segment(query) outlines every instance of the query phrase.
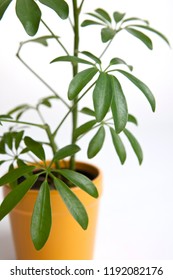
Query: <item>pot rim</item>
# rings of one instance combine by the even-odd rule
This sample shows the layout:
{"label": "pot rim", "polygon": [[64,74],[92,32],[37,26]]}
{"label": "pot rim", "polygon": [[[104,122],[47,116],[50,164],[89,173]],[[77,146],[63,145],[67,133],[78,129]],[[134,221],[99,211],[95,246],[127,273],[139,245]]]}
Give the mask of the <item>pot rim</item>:
{"label": "pot rim", "polygon": [[[102,177],[102,173],[101,169],[94,164],[90,164],[89,162],[85,161],[76,161],[76,166],[80,166],[80,169],[83,170],[88,170],[89,169],[88,173],[93,174],[95,174],[95,178],[91,180],[94,184],[97,184],[97,180],[98,182]],[[38,193],[39,189],[31,189],[28,191],[32,194],[34,194]],[[77,186],[73,186],[72,190],[75,191],[81,190],[81,188]],[[57,190],[55,189],[50,189],[51,194],[57,194]],[[5,185],[5,187],[9,188],[10,189],[11,189],[9,185]],[[68,163],[68,161],[64,161],[67,163]],[[49,162],[49,161],[50,160],[46,161]],[[86,168],[86,169],[84,168],[85,166]],[[90,171],[92,170],[93,172]],[[88,166],[88,169],[87,168]]]}

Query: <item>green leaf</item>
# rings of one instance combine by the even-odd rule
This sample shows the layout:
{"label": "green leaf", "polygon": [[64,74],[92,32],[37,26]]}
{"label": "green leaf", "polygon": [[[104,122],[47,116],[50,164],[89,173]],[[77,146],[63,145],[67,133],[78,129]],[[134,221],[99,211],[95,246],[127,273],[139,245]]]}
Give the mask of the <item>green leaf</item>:
{"label": "green leaf", "polygon": [[[13,118],[9,115],[0,115],[0,119],[12,119]],[[4,120],[2,120],[2,121],[3,121]]]}
{"label": "green leaf", "polygon": [[71,156],[80,151],[80,147],[75,144],[71,144],[69,145],[68,145],[58,150],[55,154],[53,159],[54,161],[57,160],[61,160],[67,157]]}
{"label": "green leaf", "polygon": [[95,12],[99,14],[102,18],[111,23],[111,19],[108,13],[104,10],[100,8],[96,9]]}
{"label": "green leaf", "polygon": [[131,74],[123,70],[118,69],[117,71],[119,72],[125,76],[136,86],[142,91],[149,102],[154,113],[155,109],[156,104],[155,99],[151,91],[146,84],[145,84],[137,78]]}
{"label": "green leaf", "polygon": [[109,75],[110,83],[111,84],[112,96],[111,108],[114,122],[116,132],[119,133],[125,128],[128,118],[128,111],[126,99],[123,92],[121,85],[116,77]]}
{"label": "green leaf", "polygon": [[8,132],[4,134],[4,141],[7,145],[10,150],[12,150],[13,144],[13,132]]}
{"label": "green leaf", "polygon": [[126,13],[115,12],[113,14],[114,19],[117,24],[119,22],[124,18],[125,14]]}
{"label": "green leaf", "polygon": [[87,107],[83,107],[85,108],[82,108],[80,112],[87,115],[92,116],[96,117],[95,116],[95,112],[89,108]]}
{"label": "green leaf", "polygon": [[93,60],[98,64],[100,65],[101,64],[101,60],[97,57],[91,53],[87,51],[82,51],[81,53],[87,56]]}
{"label": "green leaf", "polygon": [[90,120],[92,121],[89,121],[83,124],[76,129],[74,133],[74,138],[76,139],[80,136],[86,133],[91,130],[96,123],[96,121],[94,120]]}
{"label": "green leaf", "polygon": [[41,144],[38,142],[27,136],[24,139],[25,144],[28,149],[41,160],[44,161],[45,161],[45,153],[43,148]]}
{"label": "green leaf", "polygon": [[37,4],[32,0],[17,0],[16,5],[16,13],[24,28],[28,35],[33,36],[37,33],[39,26],[39,25],[41,18],[41,12]]}
{"label": "green leaf", "polygon": [[23,110],[28,109],[29,106],[27,104],[24,104],[20,105],[10,110],[8,113],[10,115],[19,111]]}
{"label": "green leaf", "polygon": [[58,62],[70,62],[75,64],[79,63],[86,64],[94,66],[94,63],[91,63],[91,62],[80,58],[75,56],[60,56],[62,57],[58,57],[51,61],[51,63]]}
{"label": "green leaf", "polygon": [[44,181],[41,186],[37,197],[32,216],[31,225],[31,235],[33,243],[36,249],[36,250],[40,250],[45,244],[49,236],[51,228],[52,222],[51,212],[50,193],[49,186],[47,182],[48,181]]}
{"label": "green leaf", "polygon": [[1,0],[0,3],[0,20],[2,18],[5,12],[9,5],[12,1],[13,0]]}
{"label": "green leaf", "polygon": [[131,21],[141,21],[147,24],[148,25],[149,24],[148,20],[146,20],[136,17],[130,17],[132,18],[128,18],[124,20],[123,19],[123,23]]}
{"label": "green leaf", "polygon": [[1,220],[17,205],[22,199],[29,190],[32,187],[36,180],[38,176],[39,175],[34,175],[29,177],[20,184],[15,187],[5,198],[0,206],[0,220]]}
{"label": "green leaf", "polygon": [[136,29],[129,27],[127,27],[124,29],[134,36],[144,43],[151,51],[153,49],[153,45],[151,39],[143,33],[140,31]]}
{"label": "green leaf", "polygon": [[130,122],[136,125],[138,125],[138,121],[137,121],[136,117],[130,114],[128,116],[128,122]]}
{"label": "green leaf", "polygon": [[126,136],[128,139],[138,159],[140,165],[142,163],[143,159],[143,153],[141,147],[139,143],[132,133],[129,130],[125,129],[123,130],[125,131],[123,131]]}
{"label": "green leaf", "polygon": [[75,98],[80,92],[92,79],[98,71],[97,68],[93,67],[92,68],[86,69],[76,74],[75,76],[70,83],[68,91],[68,98],[71,100]]}
{"label": "green leaf", "polygon": [[0,142],[0,154],[6,154],[5,145],[4,139],[2,138]]}
{"label": "green leaf", "polygon": [[100,151],[103,145],[105,137],[105,130],[103,126],[101,126],[97,132],[91,140],[89,144],[87,154],[90,159],[97,155],[99,151]]}
{"label": "green leaf", "polygon": [[133,67],[132,66],[127,64],[125,61],[120,58],[116,57],[116,58],[111,59],[110,64],[110,66],[119,64],[123,64],[127,66],[131,72],[133,69]]}
{"label": "green leaf", "polygon": [[86,192],[90,195],[96,198],[98,197],[98,192],[95,186],[89,178],[78,172],[72,170],[64,169],[60,169],[62,170],[58,170],[58,173],[62,175],[76,186],[77,186]]}
{"label": "green leaf", "polygon": [[32,172],[35,168],[34,166],[25,166],[21,167],[18,168],[14,169],[13,169],[0,178],[0,186],[8,184],[16,180],[20,177],[23,176],[28,173]]}
{"label": "green leaf", "polygon": [[59,179],[54,177],[54,183],[55,187],[59,193],[67,207],[70,212],[74,218],[80,225],[84,230],[87,229],[88,223],[88,216],[86,211],[83,205],[77,197],[63,181]]}
{"label": "green leaf", "polygon": [[39,2],[47,6],[55,11],[61,19],[66,19],[68,17],[69,13],[69,8],[67,3],[65,2],[67,1],[61,0],[39,0]]}
{"label": "green leaf", "polygon": [[111,103],[112,96],[109,81],[109,76],[107,73],[101,72],[95,86],[93,93],[93,100],[96,117],[97,122],[101,122],[107,113],[110,107]]}
{"label": "green leaf", "polygon": [[101,38],[103,43],[105,43],[113,39],[116,33],[116,30],[113,29],[109,27],[104,27],[106,28],[102,28],[101,33]]}
{"label": "green leaf", "polygon": [[115,148],[115,150],[120,160],[121,164],[125,164],[124,163],[126,159],[126,152],[125,147],[120,137],[112,127],[110,127],[111,137],[112,135],[112,141]]}
{"label": "green leaf", "polygon": [[166,35],[164,35],[160,32],[155,29],[154,29],[147,25],[148,26],[144,25],[130,25],[132,26],[145,29],[152,32],[156,34],[160,37],[170,46],[170,44],[168,40],[165,36]]}
{"label": "green leaf", "polygon": [[107,20],[104,20],[106,19],[101,16],[101,15],[94,13],[86,13],[86,14],[91,16],[101,21],[103,26],[104,24],[105,26],[105,22],[107,25]]}
{"label": "green leaf", "polygon": [[24,131],[19,131],[21,132],[17,132],[15,136],[15,149],[17,150],[18,149],[23,137],[24,133]]}
{"label": "green leaf", "polygon": [[1,160],[0,162],[0,166],[7,161],[4,160]]}
{"label": "green leaf", "polygon": [[91,25],[103,25],[99,22],[98,22],[91,20],[84,20],[81,25],[81,27],[85,27]]}
{"label": "green leaf", "polygon": [[58,36],[46,35],[48,36],[44,36],[40,37],[30,40],[27,41],[27,43],[34,42],[32,43],[37,43],[41,44],[45,46],[48,46],[48,40],[51,39],[60,38]]}

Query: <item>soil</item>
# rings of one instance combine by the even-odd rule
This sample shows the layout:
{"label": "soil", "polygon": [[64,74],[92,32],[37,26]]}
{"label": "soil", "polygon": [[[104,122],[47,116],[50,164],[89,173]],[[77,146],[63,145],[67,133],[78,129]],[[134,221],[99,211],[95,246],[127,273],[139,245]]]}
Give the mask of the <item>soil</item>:
{"label": "soil", "polygon": [[[45,178],[45,174],[41,174],[38,178],[34,185],[33,185],[31,189],[33,190],[37,190],[41,188],[40,187],[43,182]],[[87,171],[81,170],[74,170],[77,172],[83,175],[84,175],[91,180],[92,180],[96,177],[94,176],[96,175],[88,173]],[[60,177],[59,178],[65,182],[70,188],[74,187],[74,185],[72,185],[72,183],[67,180],[67,179],[60,175]],[[48,181],[50,188],[51,189],[55,189],[52,178],[50,177],[48,177]],[[22,183],[25,179],[25,177],[23,176],[18,179],[18,184]],[[39,173],[42,170],[38,170],[33,172],[35,174]]]}

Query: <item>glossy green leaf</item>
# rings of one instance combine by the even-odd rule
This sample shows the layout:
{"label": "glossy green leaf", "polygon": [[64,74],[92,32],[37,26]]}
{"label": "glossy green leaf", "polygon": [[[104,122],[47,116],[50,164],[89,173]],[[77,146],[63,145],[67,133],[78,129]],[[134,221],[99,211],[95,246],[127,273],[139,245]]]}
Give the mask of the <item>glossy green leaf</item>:
{"label": "glossy green leaf", "polygon": [[35,1],[31,0],[17,0],[16,5],[16,13],[24,28],[28,35],[33,36],[37,33],[39,26],[39,25],[41,18],[41,12],[38,6]]}
{"label": "glossy green leaf", "polygon": [[144,43],[151,51],[153,49],[153,45],[151,39],[146,35],[140,31],[136,29],[129,27],[127,27],[124,29],[134,36]]}
{"label": "glossy green leaf", "polygon": [[75,144],[71,144],[69,145],[68,145],[60,149],[55,153],[54,157],[54,161],[57,160],[61,160],[67,157],[71,156],[80,151],[80,147]]}
{"label": "glossy green leaf", "polygon": [[102,18],[111,23],[111,17],[109,15],[104,9],[99,8],[94,11],[102,17]]}
{"label": "glossy green leaf", "polygon": [[125,15],[125,13],[115,12],[113,13],[113,17],[116,23],[120,22],[124,17]]}
{"label": "glossy green leaf", "polygon": [[54,177],[54,183],[55,187],[59,193],[67,207],[70,212],[74,218],[80,225],[84,230],[87,229],[88,223],[88,216],[86,211],[83,205],[77,197],[65,183],[57,178]]}
{"label": "glossy green leaf", "polygon": [[20,177],[23,176],[28,173],[32,172],[35,168],[34,166],[24,166],[22,167],[18,167],[20,168],[13,169],[0,178],[0,186],[2,186],[10,183],[16,180]]}
{"label": "glossy green leaf", "polygon": [[103,25],[99,22],[98,22],[91,20],[84,20],[81,25],[81,27],[84,27],[92,25]]}
{"label": "glossy green leaf", "polygon": [[74,138],[77,139],[77,138],[91,130],[96,123],[96,121],[94,120],[90,120],[92,121],[89,121],[83,124],[76,129],[74,133]]}
{"label": "glossy green leaf", "polygon": [[95,86],[93,93],[93,100],[96,118],[97,122],[101,122],[107,113],[110,107],[111,103],[112,96],[109,81],[109,76],[107,73],[101,72]]}
{"label": "glossy green leaf", "polygon": [[91,116],[95,116],[95,112],[89,108],[87,107],[83,107],[85,108],[82,108],[80,112],[87,115]]}
{"label": "glossy green leaf", "polygon": [[76,74],[75,76],[70,83],[68,91],[68,98],[71,100],[75,98],[80,92],[92,79],[98,71],[98,69],[94,67],[88,69],[86,69]]}
{"label": "glossy green leaf", "polygon": [[66,19],[68,17],[69,13],[69,8],[67,3],[65,2],[67,1],[61,0],[39,0],[39,2],[47,6],[55,11],[61,19]]}
{"label": "glossy green leaf", "polygon": [[44,181],[41,186],[37,197],[32,216],[31,225],[31,235],[33,243],[36,249],[36,250],[40,250],[45,244],[49,236],[51,228],[52,222],[51,212],[50,193],[49,186],[47,182],[48,181]]}
{"label": "glossy green leaf", "polygon": [[129,130],[125,129],[123,130],[125,131],[123,131],[126,136],[128,139],[138,159],[140,165],[142,163],[143,159],[143,153],[141,147],[139,143],[132,133]]}
{"label": "glossy green leaf", "polygon": [[75,56],[60,56],[62,57],[58,57],[51,61],[51,63],[58,62],[70,62],[75,64],[79,63],[86,64],[94,66],[94,63],[91,62],[80,58]]}
{"label": "glossy green leaf", "polygon": [[105,43],[113,39],[116,33],[117,32],[113,29],[109,27],[104,27],[106,28],[102,28],[101,33],[101,38],[103,43]]}
{"label": "glossy green leaf", "polygon": [[93,60],[94,60],[94,62],[100,65],[101,64],[101,60],[97,57],[91,53],[87,51],[82,51],[81,53],[85,55]]}
{"label": "glossy green leaf", "polygon": [[2,18],[5,12],[9,5],[12,1],[13,0],[1,0],[0,3],[0,20]]}
{"label": "glossy green leaf", "polygon": [[128,116],[128,122],[130,122],[136,125],[138,125],[138,122],[135,116],[130,114]]}
{"label": "glossy green leaf", "polygon": [[26,136],[24,139],[25,144],[28,149],[41,160],[44,161],[45,161],[45,153],[43,148],[41,144],[38,142],[34,140],[30,137]]}
{"label": "glossy green leaf", "polygon": [[124,163],[126,159],[126,152],[125,147],[120,137],[112,127],[110,127],[111,137],[112,135],[112,141],[115,148],[115,150],[120,160],[121,164],[125,164]]}
{"label": "glossy green leaf", "polygon": [[97,132],[91,140],[89,144],[87,153],[88,157],[88,158],[92,158],[98,154],[98,153],[101,149],[103,145],[105,138],[105,130],[103,126],[101,126]]}
{"label": "glossy green leaf", "polygon": [[76,186],[77,186],[86,192],[90,195],[96,198],[98,197],[98,192],[95,186],[89,178],[78,172],[72,170],[64,169],[60,169],[62,170],[58,170],[58,173],[62,175]]}
{"label": "glossy green leaf", "polygon": [[160,37],[170,46],[170,44],[168,40],[165,36],[166,35],[164,35],[160,32],[155,29],[150,27],[151,26],[145,25],[138,25],[134,24],[136,25],[130,25],[138,28],[140,28],[145,29],[152,32],[156,34]]}
{"label": "glossy green leaf", "polygon": [[21,132],[17,132],[15,136],[15,145],[16,151],[18,149],[23,137],[24,133],[24,131],[19,131]]}
{"label": "glossy green leaf", "polygon": [[117,78],[111,75],[109,75],[110,82],[111,86],[112,96],[111,109],[113,117],[115,128],[116,132],[119,133],[125,128],[128,118],[128,111],[126,99],[123,92],[121,85]]}
{"label": "glossy green leaf", "polygon": [[117,71],[119,72],[125,76],[136,86],[142,91],[149,102],[154,113],[156,105],[155,99],[151,91],[146,84],[145,84],[137,78],[131,74],[123,70],[118,69]]}
{"label": "glossy green leaf", "polygon": [[111,59],[110,64],[110,66],[115,65],[122,64],[126,65],[129,69],[131,72],[133,69],[133,67],[132,66],[127,64],[125,61],[120,58],[116,57],[116,58]]}
{"label": "glossy green leaf", "polygon": [[5,198],[0,206],[0,220],[1,220],[17,205],[22,199],[29,190],[32,187],[36,180],[38,176],[36,175],[34,175],[29,177],[20,184],[15,187]]}

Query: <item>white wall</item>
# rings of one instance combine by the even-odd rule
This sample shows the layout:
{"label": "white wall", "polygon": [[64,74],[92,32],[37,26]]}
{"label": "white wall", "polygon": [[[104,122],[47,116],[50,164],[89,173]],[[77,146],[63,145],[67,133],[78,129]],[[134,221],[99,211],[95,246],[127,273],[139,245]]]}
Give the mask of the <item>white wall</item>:
{"label": "white wall", "polygon": [[[120,165],[108,136],[102,152],[93,160],[104,172],[104,194],[102,199],[95,258],[100,259],[173,259],[173,243],[172,239],[173,231],[173,205],[172,201],[173,193],[173,177],[172,173],[173,155],[173,115],[172,111],[173,97],[172,93],[173,87],[172,75],[173,71],[173,52],[166,44],[155,35],[151,34],[155,48],[152,52],[136,39],[125,33],[116,38],[110,48],[110,54],[105,56],[105,60],[117,56],[123,58],[130,64],[134,66],[134,75],[140,78],[152,89],[157,101],[157,109],[155,115],[151,111],[149,105],[141,93],[124,79],[124,91],[129,102],[129,111],[138,117],[139,125],[137,129],[131,126],[134,133],[140,141],[144,151],[144,164],[139,168],[136,158],[127,144],[128,159],[124,166]],[[0,36],[1,40],[0,51],[0,94],[1,98],[0,109],[2,115],[16,104],[28,102],[32,104],[42,97],[51,94],[48,90],[28,72],[15,56],[19,42],[28,39],[13,12],[14,8],[12,4],[0,23]],[[147,0],[143,1],[131,0],[113,1],[109,0],[105,1],[94,0],[96,1],[86,1],[85,8],[86,12],[101,6],[110,11],[126,12],[129,17],[135,16],[150,20],[152,26],[165,34],[173,45],[172,29],[173,23],[172,12],[173,6],[171,0]],[[62,64],[48,65],[51,60],[62,53],[55,43],[51,42],[51,50],[35,44],[26,46],[22,53],[24,59],[61,94],[65,95],[71,71],[67,64],[61,71]],[[93,31],[91,26],[84,30],[83,42],[81,44],[81,50],[87,50],[86,46],[97,55],[104,49],[99,40],[98,33],[94,31],[94,35],[86,39],[87,30]],[[3,243],[6,235],[9,239],[11,245],[11,238],[7,217],[0,225],[0,258],[14,258],[13,251],[3,248]],[[54,31],[61,36],[65,35],[64,41],[69,49],[70,39],[68,23],[65,23],[64,32],[60,31],[58,24]],[[71,124],[69,119],[60,135],[60,146],[67,142],[66,136]],[[50,22],[50,27],[57,21],[56,16],[51,12],[47,14],[45,9],[45,21]],[[79,154],[79,159],[86,159],[86,150],[90,135],[80,142],[84,145],[84,151]],[[47,116],[54,127],[54,115],[52,111],[46,111]],[[56,113],[56,120],[62,109],[58,107]],[[43,137],[34,130],[34,137]],[[87,101],[91,104],[89,96],[85,101],[85,106]],[[45,28],[39,34],[45,35]],[[36,118],[31,114],[30,120]],[[98,42],[93,41],[97,38]]]}

